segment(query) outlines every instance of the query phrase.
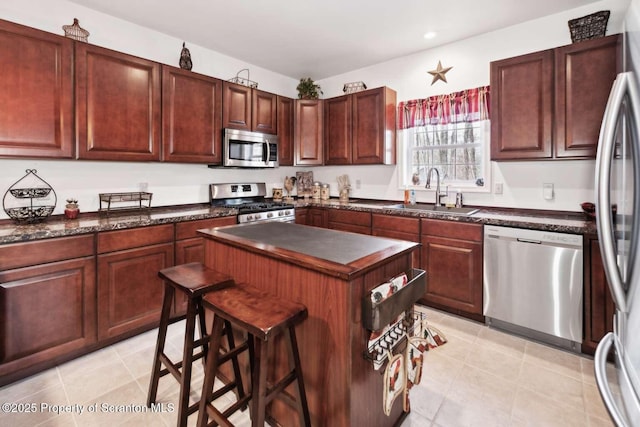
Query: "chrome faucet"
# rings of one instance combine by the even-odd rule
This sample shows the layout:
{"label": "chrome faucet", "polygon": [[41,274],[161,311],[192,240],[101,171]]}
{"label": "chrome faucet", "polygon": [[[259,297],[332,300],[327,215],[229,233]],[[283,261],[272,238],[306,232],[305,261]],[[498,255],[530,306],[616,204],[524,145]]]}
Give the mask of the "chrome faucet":
{"label": "chrome faucet", "polygon": [[425,189],[431,189],[431,179],[432,171],[436,171],[436,176],[437,182],[435,194],[435,206],[443,206],[441,201],[442,197],[448,197],[448,191],[441,195],[440,184],[440,174],[437,168],[431,167],[427,173]]}

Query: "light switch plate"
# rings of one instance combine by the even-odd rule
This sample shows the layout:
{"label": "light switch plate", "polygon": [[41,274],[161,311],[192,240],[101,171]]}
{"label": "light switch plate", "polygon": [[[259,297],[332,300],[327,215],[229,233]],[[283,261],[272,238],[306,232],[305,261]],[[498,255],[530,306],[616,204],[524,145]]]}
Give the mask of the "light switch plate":
{"label": "light switch plate", "polygon": [[543,196],[545,200],[553,200],[554,198],[554,187],[553,183],[543,183]]}
{"label": "light switch plate", "polygon": [[503,183],[495,183],[494,186],[494,193],[497,194],[503,194]]}

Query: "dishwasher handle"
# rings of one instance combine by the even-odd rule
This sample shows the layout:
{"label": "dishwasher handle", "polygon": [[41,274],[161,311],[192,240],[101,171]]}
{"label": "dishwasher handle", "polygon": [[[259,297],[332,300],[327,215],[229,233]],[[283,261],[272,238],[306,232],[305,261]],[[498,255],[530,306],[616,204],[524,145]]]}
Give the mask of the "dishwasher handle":
{"label": "dishwasher handle", "polygon": [[524,238],[516,238],[516,241],[523,243],[538,244],[542,244],[542,242],[541,240],[537,240]]}

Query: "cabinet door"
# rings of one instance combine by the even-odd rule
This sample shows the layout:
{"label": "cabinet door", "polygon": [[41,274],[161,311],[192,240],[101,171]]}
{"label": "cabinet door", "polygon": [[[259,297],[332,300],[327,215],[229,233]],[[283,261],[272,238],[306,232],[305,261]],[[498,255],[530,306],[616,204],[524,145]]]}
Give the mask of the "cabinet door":
{"label": "cabinet door", "polygon": [[539,159],[552,157],[553,109],[553,77],[554,63],[553,50],[547,50],[491,63],[491,160]]}
{"label": "cabinet door", "polygon": [[371,212],[364,212],[344,210],[329,209],[327,217],[328,219],[328,228],[333,229],[358,233],[363,234],[371,234]]}
{"label": "cabinet door", "polygon": [[2,304],[0,311],[0,377],[41,362],[45,362],[88,346],[96,341],[96,300],[95,277],[95,257],[87,257],[8,270],[0,271],[0,300]]}
{"label": "cabinet door", "polygon": [[307,216],[308,225],[313,226],[324,228],[327,228],[327,210],[320,208],[309,208]]}
{"label": "cabinet door", "polygon": [[252,104],[251,127],[253,131],[270,134],[277,134],[277,95],[254,89],[252,91]]}
{"label": "cabinet door", "polygon": [[164,287],[163,281],[158,277],[158,271],[174,264],[174,251],[173,242],[98,255],[98,338],[102,340],[122,335],[128,332],[153,326],[158,324],[163,299]]}
{"label": "cabinet door", "polygon": [[295,211],[295,222],[296,224],[309,225],[308,220],[308,213],[309,209],[307,208],[296,208]]}
{"label": "cabinet door", "polygon": [[442,308],[453,310],[454,313],[461,312],[482,316],[482,243],[432,236],[422,237],[422,266],[429,274],[427,289],[424,299],[427,303],[432,303]]}
{"label": "cabinet door", "polygon": [[251,131],[252,121],[251,122],[252,104],[252,97],[251,88],[241,85],[229,82],[223,82],[223,128],[231,128]]}
{"label": "cabinet door", "polygon": [[322,100],[296,100],[295,125],[295,136],[294,140],[295,148],[296,165],[323,165],[323,107]]}
{"label": "cabinet door", "polygon": [[0,157],[31,157],[72,158],[74,153],[73,108],[73,40],[8,22],[0,20],[0,58],[2,83],[0,87]]}
{"label": "cabinet door", "polygon": [[617,58],[621,40],[619,34],[607,37],[578,43],[555,49],[555,78],[556,85],[555,108],[555,132],[554,136],[555,156],[559,158],[579,157],[595,158],[601,123],[611,88],[618,72]]}
{"label": "cabinet door", "polygon": [[220,164],[222,160],[221,152],[222,128],[222,80],[167,66],[163,66],[162,88],[163,92],[162,105],[162,118],[163,126],[162,143],[163,160],[176,162]]}
{"label": "cabinet door", "polygon": [[161,85],[160,64],[154,62],[84,43],[76,43],[75,71],[76,75],[76,121],[78,140],[78,150],[77,157],[81,159],[112,160],[151,161],[160,159],[161,118]]}
{"label": "cabinet door", "polygon": [[324,100],[324,139],[325,161],[325,165],[337,165],[352,164],[352,97],[348,95],[337,97]]}
{"label": "cabinet door", "polygon": [[281,96],[277,96],[277,125],[279,166],[293,166],[294,162],[294,101],[293,99]]}
{"label": "cabinet door", "polygon": [[595,239],[589,239],[587,245],[585,252],[585,337],[583,344],[583,352],[594,354],[597,346],[602,337],[607,333],[613,330],[613,319],[615,308],[609,289],[603,265],[598,241]]}
{"label": "cabinet door", "polygon": [[352,150],[352,163],[357,164],[396,164],[395,147],[396,109],[396,92],[385,87],[359,92],[353,94]]}

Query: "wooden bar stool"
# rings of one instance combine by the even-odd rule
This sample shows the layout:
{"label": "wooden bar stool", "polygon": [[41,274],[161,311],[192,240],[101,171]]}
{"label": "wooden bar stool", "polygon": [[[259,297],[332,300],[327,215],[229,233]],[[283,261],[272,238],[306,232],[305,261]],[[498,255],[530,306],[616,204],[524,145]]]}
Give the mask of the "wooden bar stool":
{"label": "wooden bar stool", "polygon": [[[229,360],[233,362],[234,379],[222,389],[217,391],[214,399],[235,388],[239,399],[245,396],[243,388],[237,354],[248,349],[248,344],[236,348],[229,323],[225,323],[223,332],[228,338],[228,351],[222,355],[218,349],[212,358],[208,350],[209,337],[206,333],[204,310],[202,304],[202,294],[218,287],[234,283],[232,278],[196,262],[163,269],[158,273],[165,283],[164,296],[157,341],[147,402],[149,407],[156,402],[159,378],[171,373],[180,384],[180,394],[178,406],[178,427],[187,426],[187,417],[198,409],[198,404],[189,405],[192,365],[193,361],[209,357],[223,363]],[[164,353],[168,325],[186,318],[183,356],[182,360],[175,363]],[[177,289],[187,296],[187,307],[186,316],[171,316],[171,309]],[[199,340],[194,340],[196,314],[199,321],[200,336]],[[194,349],[201,350],[194,355]]]}
{"label": "wooden bar stool", "polygon": [[[234,328],[247,332],[252,377],[250,399],[252,426],[264,427],[266,406],[277,396],[298,411],[301,426],[310,426],[310,420],[294,326],[308,315],[305,305],[279,298],[244,284],[217,288],[203,297],[203,304],[206,309],[214,312],[215,318],[209,344],[209,355],[215,354],[221,342],[224,322],[231,322]],[[212,388],[219,364],[214,357],[208,356],[197,425],[201,427],[207,426],[210,415],[217,424],[224,426],[233,426],[227,418],[238,409],[232,406],[222,413],[212,405]],[[279,333],[284,333],[291,371],[274,385],[267,385],[268,353],[269,345]],[[295,396],[291,396],[284,389],[296,380]],[[237,407],[244,402],[237,402]]]}

